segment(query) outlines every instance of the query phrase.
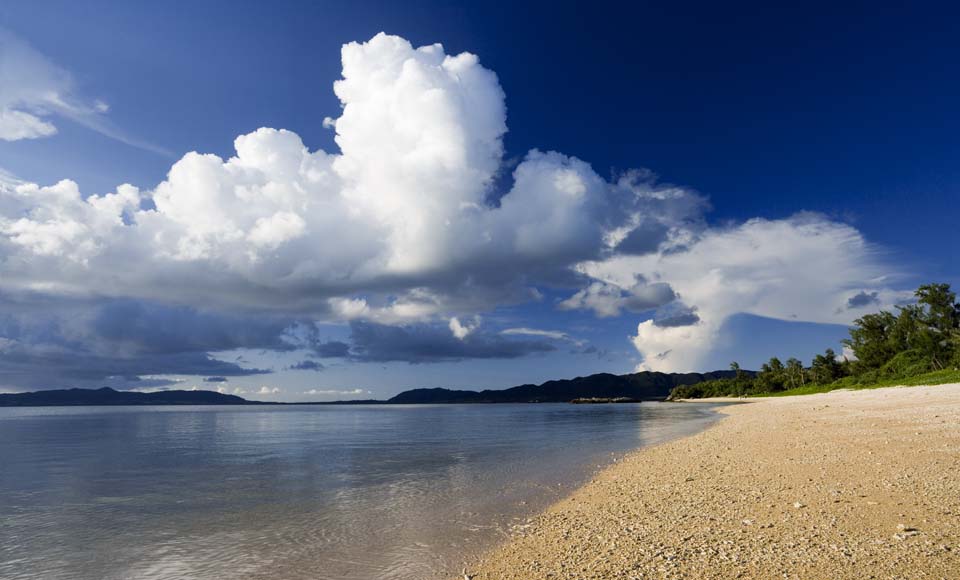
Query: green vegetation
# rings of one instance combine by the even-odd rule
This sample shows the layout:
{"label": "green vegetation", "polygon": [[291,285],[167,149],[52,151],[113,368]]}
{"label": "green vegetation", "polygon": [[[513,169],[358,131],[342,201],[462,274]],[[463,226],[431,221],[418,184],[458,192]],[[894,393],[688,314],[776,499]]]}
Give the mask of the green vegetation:
{"label": "green vegetation", "polygon": [[843,341],[854,357],[839,357],[831,348],[815,357],[807,368],[796,358],[789,358],[785,364],[774,356],[756,373],[742,371],[736,361],[730,365],[736,376],[689,385],[678,386],[671,391],[669,399],[741,396],[780,396],[819,393],[843,388],[860,389],[899,385],[926,385],[960,382],[960,305],[948,284],[926,284],[915,290],[916,303],[898,307],[896,314],[886,311],[866,315],[856,320],[850,330],[850,338]]}

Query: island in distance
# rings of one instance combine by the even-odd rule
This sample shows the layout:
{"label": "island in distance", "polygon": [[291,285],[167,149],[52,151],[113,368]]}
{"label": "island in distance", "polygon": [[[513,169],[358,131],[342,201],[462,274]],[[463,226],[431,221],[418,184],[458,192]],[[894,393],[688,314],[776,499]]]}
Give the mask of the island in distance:
{"label": "island in distance", "polygon": [[7,394],[0,394],[0,407],[23,406],[108,406],[131,405],[240,405],[263,404],[419,404],[504,403],[530,403],[569,402],[579,399],[596,399],[648,401],[665,399],[673,387],[733,376],[733,371],[715,371],[706,373],[673,373],[643,372],[620,375],[604,373],[564,380],[552,380],[539,385],[527,384],[501,390],[454,390],[442,388],[419,388],[406,391],[386,400],[366,400],[296,403],[269,403],[247,400],[235,395],[199,390],[172,390],[149,393],[115,390],[111,388],[54,390]]}

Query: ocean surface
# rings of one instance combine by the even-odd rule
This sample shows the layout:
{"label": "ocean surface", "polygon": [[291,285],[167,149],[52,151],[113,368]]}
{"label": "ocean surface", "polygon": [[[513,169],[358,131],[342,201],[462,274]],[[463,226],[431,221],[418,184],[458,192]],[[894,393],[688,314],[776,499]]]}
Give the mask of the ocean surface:
{"label": "ocean surface", "polygon": [[0,579],[220,579],[224,578],[321,579],[429,579],[460,569],[464,559],[506,537],[512,527],[568,493],[623,452],[698,431],[718,418],[709,404],[645,403],[606,405],[539,404],[384,406],[269,406],[0,408]]}

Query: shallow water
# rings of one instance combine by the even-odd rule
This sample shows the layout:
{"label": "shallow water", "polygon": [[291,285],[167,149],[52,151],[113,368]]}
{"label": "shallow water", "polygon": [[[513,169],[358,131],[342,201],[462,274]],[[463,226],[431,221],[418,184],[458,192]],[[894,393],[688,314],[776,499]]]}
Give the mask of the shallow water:
{"label": "shallow water", "polygon": [[618,453],[699,431],[717,418],[710,405],[647,403],[610,405],[529,404],[505,405],[0,408],[0,579],[150,579],[197,578],[425,579],[458,569],[464,558],[505,537],[511,526],[563,496]]}

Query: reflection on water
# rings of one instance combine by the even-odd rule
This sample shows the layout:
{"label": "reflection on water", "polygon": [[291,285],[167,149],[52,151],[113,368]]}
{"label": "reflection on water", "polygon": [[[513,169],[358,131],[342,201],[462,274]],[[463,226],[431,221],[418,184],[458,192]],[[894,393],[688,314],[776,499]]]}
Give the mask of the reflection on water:
{"label": "reflection on water", "polygon": [[465,556],[505,536],[511,523],[542,508],[569,491],[610,455],[696,431],[717,418],[706,405],[645,403],[616,405],[500,405],[299,407],[115,407],[0,409],[0,578],[105,579],[217,578],[424,579],[457,568]]}

